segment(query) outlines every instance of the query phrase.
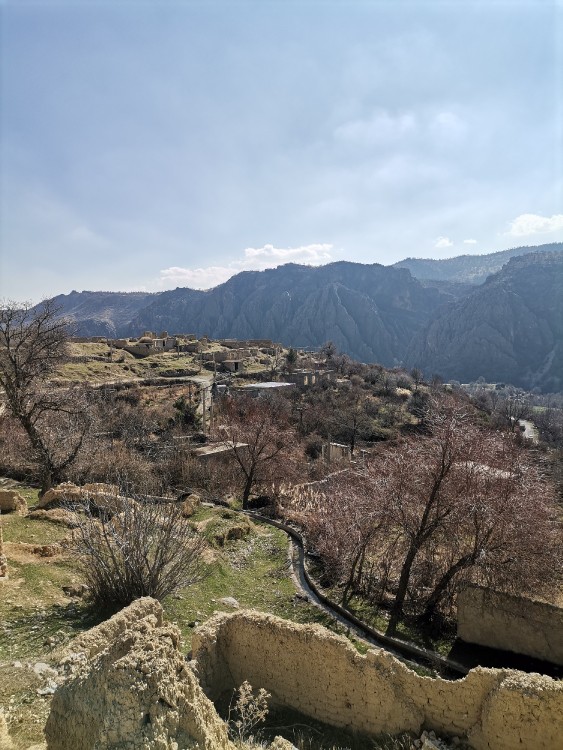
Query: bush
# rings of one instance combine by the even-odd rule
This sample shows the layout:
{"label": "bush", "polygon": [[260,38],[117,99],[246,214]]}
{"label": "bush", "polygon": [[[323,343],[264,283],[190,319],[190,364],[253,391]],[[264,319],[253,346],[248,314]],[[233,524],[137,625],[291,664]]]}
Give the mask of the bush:
{"label": "bush", "polygon": [[87,509],[79,518],[74,547],[75,554],[94,603],[106,607],[124,607],[139,597],[150,596],[160,600],[200,580],[203,574],[202,552],[205,542],[182,516],[181,504],[170,503],[156,504],[117,497],[111,508],[115,513],[95,516],[92,508]]}

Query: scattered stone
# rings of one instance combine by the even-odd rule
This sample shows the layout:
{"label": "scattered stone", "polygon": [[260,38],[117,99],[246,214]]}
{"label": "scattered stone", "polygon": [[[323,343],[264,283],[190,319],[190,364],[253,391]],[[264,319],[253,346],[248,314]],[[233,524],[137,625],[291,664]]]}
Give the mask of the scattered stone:
{"label": "scattered stone", "polygon": [[53,695],[56,691],[58,687],[57,683],[52,680],[50,680],[46,686],[37,690],[37,694],[41,696]]}
{"label": "scattered stone", "polygon": [[90,589],[86,584],[82,583],[82,584],[71,585],[67,585],[62,587],[63,592],[69,597],[81,598],[87,595]]}
{"label": "scattered stone", "polygon": [[38,662],[33,665],[32,670],[38,675],[43,675],[47,676],[56,677],[57,673],[49,664],[42,662]]}
{"label": "scattered stone", "polygon": [[228,596],[230,597],[224,597],[219,600],[219,603],[234,609],[238,609],[240,606],[239,602],[233,597]]}

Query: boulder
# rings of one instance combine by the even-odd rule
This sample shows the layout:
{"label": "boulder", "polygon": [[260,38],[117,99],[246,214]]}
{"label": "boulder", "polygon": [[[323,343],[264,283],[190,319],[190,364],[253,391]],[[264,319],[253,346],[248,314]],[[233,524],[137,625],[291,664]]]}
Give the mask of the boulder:
{"label": "boulder", "polygon": [[182,515],[185,517],[191,517],[196,510],[201,504],[201,499],[199,495],[193,493],[186,496],[183,501],[182,506]]}
{"label": "boulder", "polygon": [[220,598],[219,603],[230,608],[234,609],[238,609],[240,606],[239,602],[233,597],[227,596],[227,597]]}
{"label": "boulder", "polygon": [[24,497],[18,492],[12,489],[0,489],[0,511],[3,513],[14,512],[20,515],[25,515],[27,512],[27,503]]}
{"label": "boulder", "polygon": [[273,742],[269,746],[269,750],[297,750],[296,746],[294,745],[288,740],[278,735],[274,738]]}

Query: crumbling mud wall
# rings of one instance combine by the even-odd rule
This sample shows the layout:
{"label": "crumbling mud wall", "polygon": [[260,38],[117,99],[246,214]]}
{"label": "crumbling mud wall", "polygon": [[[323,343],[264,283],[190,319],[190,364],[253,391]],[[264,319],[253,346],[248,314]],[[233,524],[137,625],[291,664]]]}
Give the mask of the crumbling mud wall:
{"label": "crumbling mud wall", "polygon": [[563,665],[563,608],[541,602],[472,585],[468,587],[458,595],[458,637],[468,642],[516,652]]}
{"label": "crumbling mud wall", "polygon": [[194,633],[193,653],[200,681],[205,691],[213,699],[247,679],[254,687],[264,687],[271,693],[274,702],[291,707],[329,724],[373,735],[426,728],[463,737],[477,750],[513,750],[517,747],[532,750],[559,750],[563,733],[563,683],[538,675],[530,675],[510,670],[474,669],[463,679],[455,682],[419,676],[384,650],[372,650],[362,656],[343,638],[315,625],[300,625],[255,612],[241,611],[236,613],[217,615]]}
{"label": "crumbling mud wall", "polygon": [[163,622],[161,605],[153,599],[145,598],[139,600],[108,621],[77,638],[60,655],[61,684],[55,692],[45,731],[48,750],[97,750],[113,748],[123,750],[185,750],[196,747],[202,750],[235,750],[228,738],[226,726],[201,688],[179,649],[179,630]]}

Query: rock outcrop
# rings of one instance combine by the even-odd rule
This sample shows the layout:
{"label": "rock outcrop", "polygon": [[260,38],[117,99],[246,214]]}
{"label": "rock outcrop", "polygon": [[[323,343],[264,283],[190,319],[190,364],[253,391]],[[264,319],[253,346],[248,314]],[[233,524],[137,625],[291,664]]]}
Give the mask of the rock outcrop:
{"label": "rock outcrop", "polygon": [[118,750],[181,750],[198,747],[202,750],[235,750],[228,738],[226,726],[202,691],[196,678],[179,651],[179,629],[163,622],[161,605],[153,599],[145,598],[139,600],[108,621],[79,637],[61,655],[61,671],[67,677],[55,693],[45,731],[48,750]]}

